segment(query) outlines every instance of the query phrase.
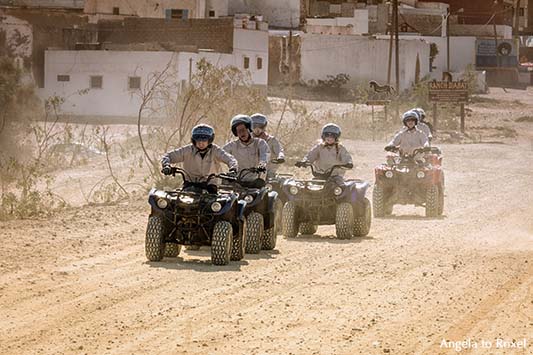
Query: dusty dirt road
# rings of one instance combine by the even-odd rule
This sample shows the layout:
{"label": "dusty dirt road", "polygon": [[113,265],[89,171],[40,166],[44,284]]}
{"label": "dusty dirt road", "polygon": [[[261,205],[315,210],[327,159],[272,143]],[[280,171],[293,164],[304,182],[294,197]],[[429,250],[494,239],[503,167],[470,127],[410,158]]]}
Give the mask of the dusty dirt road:
{"label": "dusty dirt road", "polygon": [[[334,239],[334,227],[320,227],[316,236],[291,239],[280,237],[276,250],[252,256],[224,267],[213,267],[209,261],[209,250],[185,251],[176,259],[167,259],[159,263],[147,263],[144,254],[144,234],[149,208],[145,201],[105,207],[89,207],[70,210],[51,219],[2,222],[0,234],[0,354],[447,354],[533,354],[533,214],[532,123],[525,123],[520,137],[497,144],[443,145],[447,187],[445,212],[442,218],[426,219],[421,208],[396,206],[392,218],[374,219],[369,237],[343,241]],[[346,142],[357,165],[353,175],[372,181],[372,168],[384,158],[383,142]],[[443,346],[443,342],[465,342],[462,349]],[[527,341],[525,348],[510,347],[523,340]],[[492,342],[491,347],[481,348],[483,340]]]}

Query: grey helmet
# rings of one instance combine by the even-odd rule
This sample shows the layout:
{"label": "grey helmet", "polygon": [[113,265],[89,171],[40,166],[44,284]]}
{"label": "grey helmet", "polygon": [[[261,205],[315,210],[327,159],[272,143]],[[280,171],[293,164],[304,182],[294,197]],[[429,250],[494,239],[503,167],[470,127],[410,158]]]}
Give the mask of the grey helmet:
{"label": "grey helmet", "polygon": [[340,137],[342,132],[340,127],[338,125],[331,123],[325,124],[322,129],[321,136],[321,137],[324,141],[326,134],[333,134],[335,137],[336,142]]}
{"label": "grey helmet", "polygon": [[235,137],[236,135],[237,137],[236,127],[240,124],[244,124],[247,129],[251,132],[252,132],[252,122],[249,116],[243,114],[239,114],[235,116],[234,116],[231,121],[231,130]]}
{"label": "grey helmet", "polygon": [[407,126],[406,122],[409,120],[414,119],[415,121],[415,125],[418,124],[419,118],[419,113],[414,110],[408,110],[410,111],[406,111],[402,116],[402,121],[405,126]]}
{"label": "grey helmet", "polygon": [[205,124],[199,124],[192,129],[191,140],[194,145],[197,140],[207,140],[210,145],[214,140],[215,134],[213,127],[210,126]]}
{"label": "grey helmet", "polygon": [[426,115],[425,111],[421,108],[414,108],[416,109],[412,109],[417,112],[419,116],[419,119],[422,123],[425,119]]}
{"label": "grey helmet", "polygon": [[260,128],[264,128],[267,126],[268,122],[268,120],[266,116],[262,114],[258,113],[256,113],[251,116],[250,116],[252,123],[252,128],[256,127]]}

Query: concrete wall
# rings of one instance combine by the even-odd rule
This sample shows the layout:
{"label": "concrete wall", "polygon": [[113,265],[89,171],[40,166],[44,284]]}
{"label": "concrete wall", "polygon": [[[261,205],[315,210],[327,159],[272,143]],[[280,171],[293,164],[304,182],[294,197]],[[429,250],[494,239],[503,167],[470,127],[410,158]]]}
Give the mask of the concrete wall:
{"label": "concrete wall", "polygon": [[206,18],[210,17],[209,15],[209,11],[211,10],[215,11],[215,18],[228,16],[229,4],[229,0],[207,0],[206,5],[206,12],[205,16]]}
{"label": "concrete wall", "polygon": [[[45,88],[38,93],[43,99],[53,95],[57,95],[68,98],[62,108],[64,114],[80,116],[110,116],[118,118],[136,117],[140,105],[139,90],[128,90],[128,77],[137,76],[141,78],[141,88],[146,83],[150,74],[161,71],[171,62],[169,73],[173,73],[168,84],[173,85],[188,81],[191,68],[194,75],[197,62],[204,57],[210,62],[219,67],[234,66],[243,71],[249,73],[253,84],[265,88],[268,83],[268,32],[235,29],[235,49],[233,54],[210,52],[201,52],[197,53],[160,51],[156,52],[144,51],[105,51],[99,50],[74,51],[50,50],[45,53]],[[91,89],[83,96],[76,93],[89,87],[90,76],[101,75],[103,79],[103,87],[99,89]],[[58,75],[69,75],[69,82],[58,81]],[[244,57],[250,58],[250,66],[248,70],[244,70]],[[257,69],[257,57],[262,59],[262,69]]]}
{"label": "concrete wall", "polygon": [[307,22],[306,26],[307,32],[311,33],[332,34],[365,34],[369,32],[369,14],[367,9],[356,9],[352,17],[319,18],[307,18],[306,21]]}
{"label": "concrete wall", "polygon": [[84,12],[90,14],[113,14],[113,8],[118,6],[120,15],[126,15],[142,17],[165,18],[165,11],[168,9],[184,9],[188,10],[188,18],[205,18],[206,0],[86,0],[85,5]]}
{"label": "concrete wall", "polygon": [[274,27],[296,28],[299,26],[300,22],[301,11],[300,0],[229,0],[229,15],[231,16],[237,13],[246,13],[254,15],[264,15],[264,20]]}
{"label": "concrete wall", "polygon": [[84,7],[85,0],[0,0],[0,5],[17,6],[35,7],[56,8],[60,8],[78,10],[82,10]]}
{"label": "concrete wall", "polygon": [[[387,76],[389,41],[357,36],[303,34],[302,39],[301,59],[302,65],[302,80],[306,82],[313,80],[324,80],[329,75],[348,74],[351,80],[350,85],[365,83],[370,80],[375,80],[381,83],[386,82]],[[429,57],[430,47],[428,43],[423,41],[401,41],[400,45],[400,85],[402,89],[408,88],[415,79],[415,67],[417,53],[419,57],[421,70],[421,78],[429,72]]]}

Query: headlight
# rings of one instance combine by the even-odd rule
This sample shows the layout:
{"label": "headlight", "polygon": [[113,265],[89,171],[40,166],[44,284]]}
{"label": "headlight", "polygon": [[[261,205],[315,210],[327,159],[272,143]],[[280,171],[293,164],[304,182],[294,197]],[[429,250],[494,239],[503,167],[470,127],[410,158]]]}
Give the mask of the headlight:
{"label": "headlight", "polygon": [[389,170],[390,171],[386,171],[385,173],[385,176],[388,178],[392,178],[393,176],[393,172]]}
{"label": "headlight", "polygon": [[289,189],[289,192],[293,195],[299,194],[298,193],[299,189],[295,186],[291,186]]}
{"label": "headlight", "polygon": [[416,175],[417,177],[417,178],[421,179],[425,177],[425,173],[423,171],[419,171],[419,173],[418,171]]}
{"label": "headlight", "polygon": [[342,194],[343,191],[341,187],[337,186],[336,188],[335,186],[333,193],[334,191],[334,195],[338,196]]}
{"label": "headlight", "polygon": [[222,204],[220,202],[216,201],[211,204],[211,208],[213,212],[219,212],[222,208]]}
{"label": "headlight", "polygon": [[168,205],[168,201],[166,199],[160,198],[157,201],[157,206],[162,209],[165,209]]}
{"label": "headlight", "polygon": [[251,195],[247,195],[244,197],[244,201],[247,203],[251,203],[254,199],[255,198]]}
{"label": "headlight", "polygon": [[266,184],[265,187],[268,191],[272,191],[273,187],[271,184]]}

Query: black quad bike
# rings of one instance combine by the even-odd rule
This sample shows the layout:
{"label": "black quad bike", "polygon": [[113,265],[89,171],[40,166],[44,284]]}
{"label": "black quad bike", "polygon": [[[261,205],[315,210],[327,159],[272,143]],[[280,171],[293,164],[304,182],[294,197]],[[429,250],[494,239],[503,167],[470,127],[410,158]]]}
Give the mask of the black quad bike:
{"label": "black quad bike", "polygon": [[[146,234],[145,245],[146,258],[150,261],[160,261],[164,257],[178,257],[182,245],[189,246],[211,246],[211,260],[214,265],[226,265],[231,260],[241,260],[244,256],[245,235],[244,226],[245,222],[244,211],[246,205],[245,201],[239,201],[238,194],[232,190],[220,188],[216,194],[207,192],[205,183],[195,183],[187,182],[187,187],[170,191],[151,189],[148,200],[151,208]],[[190,180],[183,169],[172,167],[172,175],[180,174],[184,181]],[[219,178],[230,181],[234,181],[236,177],[226,174],[213,174],[208,178]]]}
{"label": "black quad bike", "polygon": [[288,201],[284,204],[283,213],[283,227],[284,235],[289,238],[295,237],[299,232],[303,234],[315,234],[318,225],[328,225],[335,224],[337,239],[348,239],[354,236],[358,237],[365,236],[369,233],[371,225],[371,210],[370,201],[365,196],[370,183],[353,179],[347,180],[341,185],[335,182],[331,175],[335,168],[346,168],[346,165],[336,165],[322,173],[316,172],[312,164],[305,164],[311,168],[314,179],[309,180],[289,179],[284,184],[283,189]]}
{"label": "black quad bike", "polygon": [[[426,147],[413,150],[413,154],[399,155],[389,155],[386,164],[381,164],[375,168],[375,184],[373,192],[373,205],[374,217],[383,217],[391,214],[395,204],[412,204],[425,207],[425,216],[430,217],[442,216],[444,205],[444,173],[441,166],[442,159],[440,149],[436,147]],[[397,148],[391,147],[386,150],[394,153],[399,152]]]}
{"label": "black quad bike", "polygon": [[257,178],[251,181],[245,178],[251,175],[258,176],[266,170],[259,168],[247,168],[240,171],[234,185],[235,191],[239,192],[239,200],[245,202],[245,209],[244,209],[246,237],[245,252],[251,254],[255,254],[259,253],[261,249],[266,250],[271,250],[275,248],[277,236],[276,211],[276,202],[278,198],[277,192],[270,190],[265,184],[263,180]]}

